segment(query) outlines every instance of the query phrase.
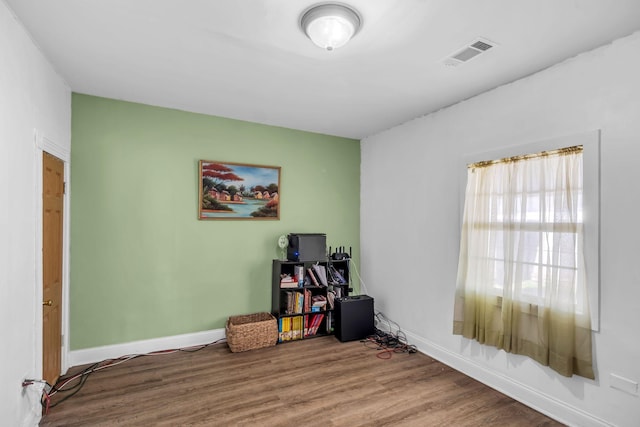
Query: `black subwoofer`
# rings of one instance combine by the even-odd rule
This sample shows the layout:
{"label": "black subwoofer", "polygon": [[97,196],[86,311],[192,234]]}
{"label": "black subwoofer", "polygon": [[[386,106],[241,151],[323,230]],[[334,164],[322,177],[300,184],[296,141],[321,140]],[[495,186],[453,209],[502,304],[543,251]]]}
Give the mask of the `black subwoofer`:
{"label": "black subwoofer", "polygon": [[343,342],[362,339],[374,333],[374,299],[366,295],[360,295],[336,299],[335,310],[335,334],[338,339]]}

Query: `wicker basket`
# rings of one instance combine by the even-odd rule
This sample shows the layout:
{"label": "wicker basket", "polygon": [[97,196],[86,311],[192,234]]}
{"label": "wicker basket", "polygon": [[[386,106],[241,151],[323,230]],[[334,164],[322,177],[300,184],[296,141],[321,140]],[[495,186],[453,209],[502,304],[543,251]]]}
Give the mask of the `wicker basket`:
{"label": "wicker basket", "polygon": [[229,348],[234,353],[272,346],[276,344],[278,336],[278,331],[277,322],[274,316],[269,313],[264,312],[245,315],[233,316],[229,317],[226,326],[226,337]]}

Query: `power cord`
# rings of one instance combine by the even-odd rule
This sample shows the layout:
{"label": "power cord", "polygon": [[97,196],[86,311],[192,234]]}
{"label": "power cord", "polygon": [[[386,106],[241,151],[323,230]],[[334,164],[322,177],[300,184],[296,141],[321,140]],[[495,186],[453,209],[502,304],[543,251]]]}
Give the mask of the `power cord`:
{"label": "power cord", "polygon": [[[394,353],[399,353],[412,354],[417,352],[417,347],[408,343],[405,333],[401,331],[400,327],[397,323],[390,320],[380,312],[376,312],[375,316],[378,324],[386,323],[388,327],[388,331],[384,331],[376,327],[374,334],[369,336],[362,341],[367,348],[378,350],[377,357],[383,359],[390,359]],[[392,323],[396,328],[395,333],[393,332]]]}
{"label": "power cord", "polygon": [[[362,341],[366,347],[379,350],[377,357],[384,359],[390,359],[394,353],[405,353],[412,354],[417,352],[417,346],[409,344],[405,334],[397,323],[389,319],[382,312],[376,312],[375,316],[376,320],[376,324],[386,323],[387,327],[387,332],[375,327],[375,333]],[[359,274],[355,261],[350,264],[351,269],[355,274],[361,286],[361,294],[368,294],[365,283]],[[393,331],[392,325],[395,326],[395,334]]]}
{"label": "power cord", "polygon": [[368,293],[366,289],[366,286],[359,273],[357,269],[356,264],[355,262],[350,262],[349,265],[350,267],[350,271],[353,271],[358,279],[359,282],[361,286],[360,293],[364,295],[368,295]]}
{"label": "power cord", "polygon": [[[154,356],[165,355],[180,352],[184,352],[193,353],[215,344],[226,341],[226,337],[206,344],[182,348],[158,351],[140,354],[134,354],[126,355],[113,359],[107,359],[96,363],[73,375],[66,377],[60,377],[56,383],[52,386],[41,380],[26,380],[22,382],[23,387],[29,386],[35,382],[44,382],[46,385],[43,391],[41,402],[46,416],[51,408],[53,408],[72,397],[80,391],[86,382],[90,374],[111,367],[116,366],[133,359],[145,356]],[[58,401],[52,404],[50,399],[58,393],[70,393],[62,398]],[[72,382],[77,380],[76,384],[69,386]]]}

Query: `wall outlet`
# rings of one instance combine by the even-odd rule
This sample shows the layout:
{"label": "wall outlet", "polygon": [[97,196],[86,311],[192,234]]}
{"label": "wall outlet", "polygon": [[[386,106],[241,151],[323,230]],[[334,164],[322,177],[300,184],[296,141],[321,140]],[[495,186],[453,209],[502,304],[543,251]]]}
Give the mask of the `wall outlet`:
{"label": "wall outlet", "polygon": [[610,375],[610,387],[635,395],[638,395],[638,383],[629,379],[620,376],[612,373]]}

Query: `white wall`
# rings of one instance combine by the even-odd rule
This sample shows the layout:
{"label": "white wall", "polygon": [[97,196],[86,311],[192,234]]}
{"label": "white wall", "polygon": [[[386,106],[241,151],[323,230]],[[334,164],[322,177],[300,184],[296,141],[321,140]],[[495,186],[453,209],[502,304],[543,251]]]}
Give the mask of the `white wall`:
{"label": "white wall", "polygon": [[39,268],[36,264],[37,250],[41,249],[37,240],[37,210],[36,179],[40,158],[34,142],[34,128],[63,148],[70,150],[71,93],[69,89],[36,47],[6,4],[0,0],[0,343],[0,423],[7,426],[36,425],[40,416],[32,410],[29,393],[23,393],[21,382],[26,377],[41,378],[40,332],[41,306],[37,277]]}
{"label": "white wall", "polygon": [[[610,373],[640,382],[640,222],[638,218],[640,201],[640,32],[593,51],[585,53],[534,75],[365,139],[362,143],[361,200],[361,230],[362,276],[369,294],[375,297],[376,309],[399,323],[421,350],[567,423],[574,425],[602,425],[637,426],[640,421],[640,397],[610,387]],[[452,335],[452,314],[459,242],[459,199],[461,159],[469,154],[587,131],[601,128],[601,272],[600,331],[594,334],[596,381],[562,377],[526,358],[507,354]]]}

